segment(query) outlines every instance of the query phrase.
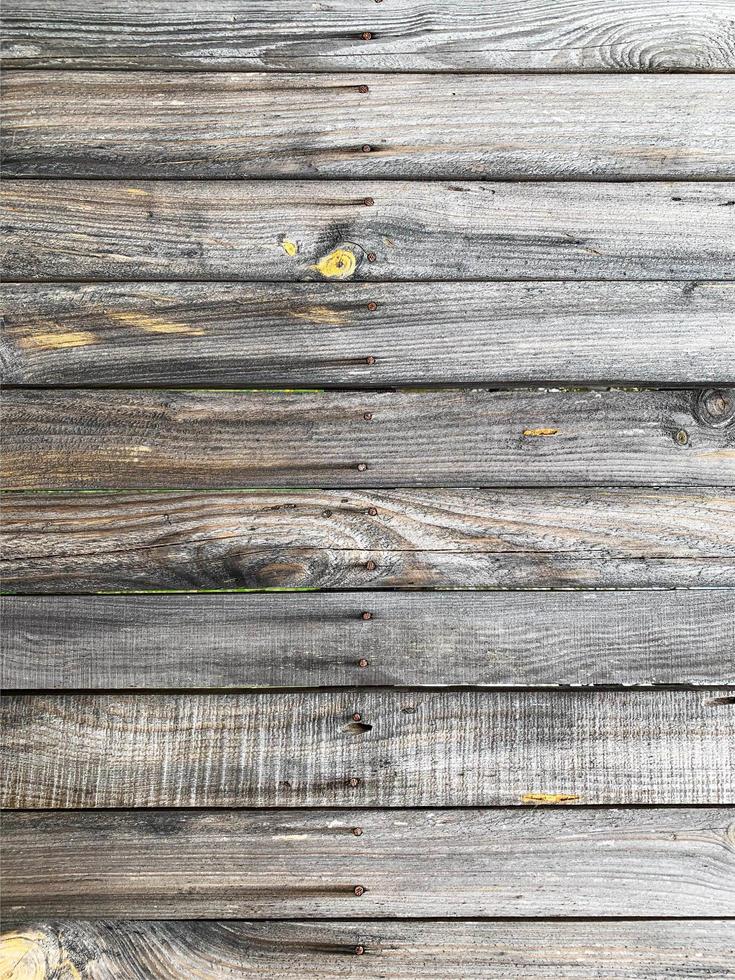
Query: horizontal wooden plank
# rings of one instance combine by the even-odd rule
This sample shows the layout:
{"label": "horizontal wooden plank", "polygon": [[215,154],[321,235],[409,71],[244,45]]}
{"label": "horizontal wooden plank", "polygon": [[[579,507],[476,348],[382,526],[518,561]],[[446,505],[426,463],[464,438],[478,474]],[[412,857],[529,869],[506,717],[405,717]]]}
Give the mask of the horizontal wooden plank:
{"label": "horizontal wooden plank", "polygon": [[534,588],[735,586],[735,496],[732,490],[586,489],[498,491],[442,490],[238,492],[224,493],[13,493],[0,495],[3,589],[16,592],[76,592],[159,589],[461,587],[488,588]]}
{"label": "horizontal wooden plank", "polygon": [[269,177],[487,179],[563,178],[568,179],[714,179],[732,176],[735,159],[735,79],[728,75],[655,76],[411,75],[316,75],[312,74],[55,72],[9,72],[5,80],[3,105],[2,174],[17,177],[216,178]]}
{"label": "horizontal wooden plank", "polygon": [[578,804],[735,804],[735,771],[730,762],[735,743],[735,698],[725,690],[704,690],[580,691],[447,691],[362,689],[234,694],[46,694],[6,696],[2,708],[5,737],[0,753],[3,764],[0,805],[13,808],[217,806],[453,806],[522,804],[551,799]]}
{"label": "horizontal wooden plank", "polygon": [[437,383],[591,383],[726,384],[735,382],[735,284],[693,281],[685,283],[365,283],[243,284],[231,283],[19,284],[5,284],[1,331],[0,379],[7,384],[82,385],[323,386],[376,386]]}
{"label": "horizontal wooden plank", "polygon": [[735,389],[586,391],[545,389],[508,391],[452,389],[395,392],[118,390],[53,390],[24,388],[7,391],[4,398],[5,453],[2,479],[5,489],[64,489],[274,487],[515,486],[636,485],[654,482],[658,485],[729,486],[735,479]]}
{"label": "horizontal wooden plank", "polygon": [[459,183],[372,181],[119,181],[13,180],[4,182],[5,222],[0,252],[5,278],[24,280],[181,280],[233,279],[279,281],[334,279],[389,280],[618,279],[645,280],[733,279],[735,275],[735,182],[571,182]]}
{"label": "horizontal wooden plank", "polygon": [[184,6],[175,0],[64,0],[7,0],[4,12],[4,60],[7,66],[71,67],[219,67],[269,69],[333,70],[376,69],[388,71],[466,69],[493,71],[732,71],[735,67],[735,48],[731,28],[731,9],[727,0],[702,0],[694,6],[686,0],[571,0],[562,4],[547,0],[520,3],[516,0],[456,0],[428,6],[420,0],[369,4],[355,0],[331,0],[328,5],[306,7],[301,0],[250,0],[245,11],[240,0],[199,0]]}
{"label": "horizontal wooden plank", "polygon": [[4,815],[5,856],[4,918],[52,915],[131,918],[344,917],[353,921],[372,916],[509,917],[727,916],[735,914],[733,815],[730,809],[577,809],[537,807],[518,810],[429,810],[225,811],[9,812]]}
{"label": "horizontal wooden plank", "polygon": [[506,980],[510,974],[530,978],[565,978],[639,980],[693,976],[692,969],[708,977],[727,977],[735,951],[734,927],[730,920],[670,920],[625,922],[538,922],[341,920],[334,922],[187,921],[65,920],[21,923],[0,938],[0,966],[45,963],[51,971],[64,964],[82,976],[103,970],[107,975],[154,978],[200,975],[215,980],[254,975],[267,980],[316,975],[321,980],[414,980],[418,977],[440,976],[445,980]]}
{"label": "horizontal wooden plank", "polygon": [[23,923],[0,939],[0,965],[42,962],[55,970],[61,963],[78,972],[103,969],[111,975],[170,977],[195,974],[214,979],[255,974],[263,979],[315,975],[324,980],[350,980],[354,978],[410,978],[439,975],[447,980],[507,978],[511,969],[526,978],[550,978],[562,975],[582,980],[604,977],[631,980],[692,976],[692,950],[696,948],[696,969],[712,977],[727,977],[734,950],[732,923],[725,920],[689,920],[625,923],[420,922],[263,923],[250,921],[188,922],[63,921]]}
{"label": "horizontal wooden plank", "polygon": [[330,686],[557,685],[735,684],[735,589],[679,591],[482,593],[413,593],[210,595],[0,597],[0,618],[4,624],[3,689],[131,689]]}

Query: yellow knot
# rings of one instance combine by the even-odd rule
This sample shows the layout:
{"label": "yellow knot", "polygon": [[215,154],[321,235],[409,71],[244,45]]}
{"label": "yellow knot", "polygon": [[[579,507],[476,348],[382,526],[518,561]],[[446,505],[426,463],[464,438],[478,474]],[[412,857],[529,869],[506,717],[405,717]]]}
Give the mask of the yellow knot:
{"label": "yellow knot", "polygon": [[324,278],[333,279],[342,279],[347,278],[353,274],[356,268],[357,263],[356,256],[350,250],[343,248],[337,248],[314,264],[312,268],[319,272]]}
{"label": "yellow knot", "polygon": [[523,436],[528,437],[545,437],[557,435],[559,430],[554,428],[530,428],[523,431]]}
{"label": "yellow knot", "polygon": [[12,932],[0,936],[0,979],[5,980],[43,980],[54,972],[59,966],[58,950],[53,942],[49,942],[49,937],[38,931],[30,930],[24,933]]}
{"label": "yellow knot", "polygon": [[285,253],[290,257],[295,257],[298,252],[298,244],[290,240],[285,239],[280,243]]}
{"label": "yellow knot", "polygon": [[579,800],[579,796],[560,793],[553,794],[551,793],[527,793],[522,798],[522,802],[528,804],[538,804],[553,805],[568,802],[573,802]]}

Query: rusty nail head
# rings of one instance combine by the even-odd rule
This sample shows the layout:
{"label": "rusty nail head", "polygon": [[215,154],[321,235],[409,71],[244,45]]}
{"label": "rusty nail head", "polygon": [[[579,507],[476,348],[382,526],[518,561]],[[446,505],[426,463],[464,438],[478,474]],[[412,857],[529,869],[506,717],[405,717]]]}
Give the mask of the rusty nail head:
{"label": "rusty nail head", "polygon": [[369,412],[365,412],[363,416],[364,420],[369,421],[373,420],[373,413]]}
{"label": "rusty nail head", "polygon": [[353,835],[357,837],[362,836],[364,830],[360,827],[354,827],[352,831]]}
{"label": "rusty nail head", "polygon": [[372,612],[368,611],[363,611],[361,614],[361,618],[363,621],[367,621],[371,620],[373,616]]}
{"label": "rusty nail head", "polygon": [[358,897],[362,896],[363,895],[365,890],[363,886],[359,885],[358,885],[354,887],[354,894]]}
{"label": "rusty nail head", "polygon": [[368,93],[369,89],[368,85],[364,84],[362,84],[358,86],[358,91],[362,94]]}
{"label": "rusty nail head", "polygon": [[361,668],[365,668],[369,665],[367,659],[363,658],[358,661],[358,666]]}
{"label": "rusty nail head", "polygon": [[369,365],[373,365],[376,363],[376,359],[374,356],[370,355],[365,358],[365,363]]}
{"label": "rusty nail head", "polygon": [[369,262],[373,262],[376,261],[376,254],[373,252],[368,252],[366,257]]}
{"label": "rusty nail head", "polygon": [[372,32],[368,31],[366,31],[361,34],[361,38],[366,41],[371,40],[373,36]]}
{"label": "rusty nail head", "polygon": [[354,788],[358,786],[359,784],[359,779],[355,777],[351,777],[349,781],[349,785]]}
{"label": "rusty nail head", "polygon": [[[354,949],[355,954],[358,955],[363,955],[365,951],[364,946],[360,945],[356,945]],[[380,2],[380,0],[376,0],[376,2]]]}
{"label": "rusty nail head", "polygon": [[377,516],[377,509],[373,507],[370,507],[367,512],[369,516]]}
{"label": "rusty nail head", "polygon": [[368,560],[366,563],[366,569],[369,571],[374,571],[377,567],[376,563],[372,560]]}
{"label": "rusty nail head", "polygon": [[366,197],[363,202],[365,206],[373,206],[375,202],[373,198],[371,197]]}
{"label": "rusty nail head", "polygon": [[676,442],[680,445],[686,445],[689,440],[688,433],[684,430],[679,430],[676,434]]}
{"label": "rusty nail head", "polygon": [[359,712],[355,712],[352,717],[353,721],[357,722],[361,721],[361,715]]}
{"label": "rusty nail head", "polygon": [[377,303],[373,301],[369,301],[367,305],[367,309],[372,312],[373,312],[378,309],[377,308]]}
{"label": "rusty nail head", "polygon": [[366,153],[368,153],[372,151],[372,146],[369,144],[363,144],[362,147],[362,151]]}
{"label": "rusty nail head", "polygon": [[363,472],[367,470],[367,464],[363,462],[362,462],[357,465],[357,470],[361,472]]}

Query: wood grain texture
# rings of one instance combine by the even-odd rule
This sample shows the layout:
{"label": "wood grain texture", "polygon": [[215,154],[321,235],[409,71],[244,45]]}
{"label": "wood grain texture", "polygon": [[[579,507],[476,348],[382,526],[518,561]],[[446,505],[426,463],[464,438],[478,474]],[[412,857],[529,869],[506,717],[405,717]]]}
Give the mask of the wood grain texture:
{"label": "wood grain texture", "polygon": [[735,586],[735,498],[732,490],[588,489],[496,491],[438,490],[200,493],[14,493],[0,495],[3,589],[15,592],[78,592],[158,589],[462,587],[511,589],[532,588]]}
{"label": "wood grain texture", "polygon": [[2,175],[19,177],[215,178],[269,177],[486,179],[720,179],[732,176],[735,159],[735,80],[726,74],[679,77],[569,75],[327,75],[232,73],[8,72],[3,90]]}
{"label": "wood grain texture", "polygon": [[735,701],[727,689],[623,691],[450,691],[353,689],[344,691],[229,694],[80,694],[10,695],[4,698],[1,805],[11,808],[218,806],[451,806],[523,804],[550,798],[577,804],[735,804]]}
{"label": "wood grain texture", "polygon": [[546,389],[506,391],[453,389],[394,392],[117,390],[14,389],[6,392],[4,402],[5,455],[1,481],[6,489],[61,489],[280,487],[511,486],[639,485],[654,481],[657,485],[728,486],[735,480],[735,389],[662,391],[617,389],[590,391]]}
{"label": "wood grain texture", "polygon": [[457,70],[566,72],[571,71],[732,71],[735,67],[735,49],[730,4],[725,0],[702,0],[695,5],[683,0],[569,0],[563,4],[548,0],[520,3],[516,0],[456,0],[428,6],[420,0],[369,4],[355,0],[336,0],[316,8],[295,0],[249,2],[246,11],[238,0],[201,0],[183,5],[175,0],[67,0],[62,6],[54,0],[7,0],[4,6],[5,33],[4,60],[8,66],[69,67],[205,67],[318,70]]}
{"label": "wood grain texture", "polygon": [[6,885],[3,896],[3,918],[57,915],[130,918],[341,917],[353,919],[388,916],[453,918],[468,916],[535,917],[726,916],[735,914],[733,813],[731,809],[599,808],[537,807],[517,809],[400,810],[360,809],[345,810],[29,812],[5,814]]}
{"label": "wood grain texture", "polygon": [[0,598],[0,618],[4,624],[3,689],[134,689],[321,686],[566,685],[735,684],[735,589],[673,591],[396,594],[382,591],[351,594],[186,595]]}
{"label": "wood grain texture", "polygon": [[[412,980],[439,976],[445,980],[507,980],[509,975],[550,980],[561,975],[572,980],[660,980],[664,978],[729,978],[735,950],[735,933],[731,920],[608,922],[529,922],[337,920],[333,922],[186,921],[23,921],[0,938],[0,967],[11,961],[17,969],[43,966],[45,976],[66,980],[79,976],[124,976],[130,980],[179,980],[183,976],[199,976],[217,980],[256,975],[264,980],[316,976],[323,980]],[[20,980],[21,973],[9,973],[10,978]]]}
{"label": "wood grain texture", "polygon": [[245,280],[292,281],[308,279],[407,280],[525,280],[556,279],[647,280],[733,279],[735,272],[735,182],[577,182],[455,183],[380,181],[136,181],[16,180],[3,182],[5,218],[0,255],[6,279],[27,280]]}
{"label": "wood grain texture", "polygon": [[693,281],[685,283],[364,283],[243,284],[231,283],[18,284],[5,284],[0,335],[0,377],[5,384],[78,385],[170,385],[300,387],[305,385],[370,387],[436,383],[560,383],[735,384],[735,284]]}

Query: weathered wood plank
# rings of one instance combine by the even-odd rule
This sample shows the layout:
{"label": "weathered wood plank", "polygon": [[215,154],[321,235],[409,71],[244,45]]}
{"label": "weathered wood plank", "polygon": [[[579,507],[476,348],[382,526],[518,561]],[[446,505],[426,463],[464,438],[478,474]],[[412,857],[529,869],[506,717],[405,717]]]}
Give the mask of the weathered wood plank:
{"label": "weathered wood plank", "polygon": [[578,391],[546,389],[506,391],[454,389],[386,392],[118,390],[25,389],[8,390],[4,398],[5,451],[2,478],[5,489],[63,489],[273,487],[515,486],[636,485],[648,483],[729,486],[735,479],[735,389]]}
{"label": "weathered wood plank", "polygon": [[306,385],[370,386],[437,383],[655,383],[668,385],[735,382],[735,285],[721,282],[655,283],[408,283],[200,284],[171,282],[110,284],[6,284],[0,330],[0,377],[4,383],[58,385],[171,385],[299,387]]}
{"label": "weathered wood plank", "polygon": [[647,280],[732,279],[735,275],[735,182],[578,182],[452,183],[384,181],[136,181],[13,180],[3,184],[6,216],[0,254],[7,279],[123,280],[236,279],[278,281],[333,279],[391,280],[616,279]]}
{"label": "weathered wood plank", "polygon": [[155,589],[462,587],[487,588],[534,588],[735,586],[735,497],[732,490],[577,489],[501,490],[423,490],[304,492],[16,493],[0,495],[3,588],[18,592],[75,592]]}
{"label": "weathered wood plank", "polygon": [[350,689],[346,691],[230,694],[47,694],[7,696],[2,706],[3,727],[1,805],[14,808],[217,806],[453,806],[522,804],[547,799],[589,804],[735,804],[735,702],[728,690],[707,690],[583,691],[451,691]]}
{"label": "weathered wood plank", "polygon": [[727,75],[658,76],[530,75],[353,75],[40,71],[8,73],[4,84],[2,154],[2,175],[33,177],[197,178],[321,177],[325,178],[538,179],[708,179],[732,177],[735,160],[735,80]]}
{"label": "weathered wood plank", "polygon": [[7,690],[133,689],[326,686],[567,685],[735,684],[735,590],[482,593],[411,593],[220,595],[194,596],[0,597],[0,618],[4,624],[4,650],[0,688]]}
{"label": "weathered wood plank", "polygon": [[374,916],[478,916],[526,917],[726,916],[735,914],[733,815],[731,809],[701,808],[574,809],[538,807],[521,809],[268,811],[10,812],[4,815],[5,856],[4,918],[54,915],[128,918],[341,917],[353,919]]}
{"label": "weathered wood plank", "polygon": [[563,4],[548,0],[520,3],[516,0],[451,0],[428,6],[420,0],[369,4],[355,0],[335,0],[315,8],[298,0],[250,0],[245,11],[240,0],[203,0],[183,6],[176,0],[64,0],[7,0],[4,6],[4,62],[9,66],[68,67],[213,67],[318,70],[427,70],[466,69],[492,71],[733,71],[735,56],[730,4],[725,0],[701,0],[695,6],[686,0],[572,0]]}
{"label": "weathered wood plank", "polygon": [[140,980],[176,980],[183,976],[205,976],[211,980],[230,980],[234,976],[256,976],[265,980],[312,976],[327,980],[414,980],[418,977],[440,977],[444,980],[506,980],[510,975],[528,978],[573,978],[577,980],[655,980],[701,976],[725,978],[730,975],[735,949],[735,931],[731,920],[703,920],[625,922],[536,922],[343,920],[334,922],[182,921],[24,921],[0,938],[0,966],[43,963],[58,977],[94,975],[123,976]]}

